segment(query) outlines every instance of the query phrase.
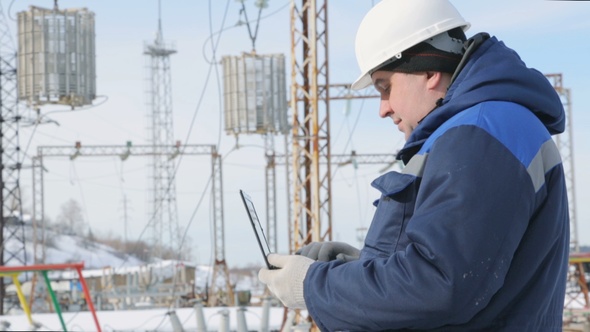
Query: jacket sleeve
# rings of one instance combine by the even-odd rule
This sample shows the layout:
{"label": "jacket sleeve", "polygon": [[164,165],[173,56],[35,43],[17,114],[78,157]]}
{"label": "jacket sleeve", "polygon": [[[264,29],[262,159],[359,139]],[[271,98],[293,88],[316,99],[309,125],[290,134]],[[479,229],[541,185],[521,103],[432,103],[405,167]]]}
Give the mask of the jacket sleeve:
{"label": "jacket sleeve", "polygon": [[315,263],[311,266],[304,282],[304,296],[309,313],[323,331],[345,330],[358,331],[397,329],[430,329],[447,325],[456,325],[466,323],[488,304],[503,283],[512,259],[535,208],[535,191],[525,166],[503,143],[479,127],[466,125],[450,129],[437,139],[428,153],[416,199],[414,212],[406,225],[407,245],[388,254],[346,263],[337,262]]}

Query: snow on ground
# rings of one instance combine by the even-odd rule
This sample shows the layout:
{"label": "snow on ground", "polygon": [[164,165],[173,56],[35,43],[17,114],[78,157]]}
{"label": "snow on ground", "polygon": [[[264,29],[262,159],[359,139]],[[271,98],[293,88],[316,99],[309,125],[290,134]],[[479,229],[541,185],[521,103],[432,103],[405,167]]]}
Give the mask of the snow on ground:
{"label": "snow on ground", "polygon": [[[150,310],[114,311],[97,311],[97,316],[102,331],[173,331],[168,309],[148,309]],[[237,331],[237,307],[216,307],[212,308],[203,308],[204,317],[208,331],[219,331],[222,324],[223,311],[227,311],[229,315],[230,330]],[[64,313],[63,317],[68,331],[97,331],[93,318],[89,311],[74,313]],[[58,331],[63,330],[57,314],[33,314],[32,319],[41,326],[36,331]],[[11,324],[5,331],[28,331],[33,330],[25,315],[9,315],[0,317],[0,329],[5,321]],[[194,308],[181,308],[174,310],[185,331],[195,331],[198,327]],[[262,307],[245,307],[245,317],[248,330],[258,330],[260,325],[263,314]],[[283,307],[272,307],[269,313],[269,330],[279,330],[283,319],[284,311]]]}

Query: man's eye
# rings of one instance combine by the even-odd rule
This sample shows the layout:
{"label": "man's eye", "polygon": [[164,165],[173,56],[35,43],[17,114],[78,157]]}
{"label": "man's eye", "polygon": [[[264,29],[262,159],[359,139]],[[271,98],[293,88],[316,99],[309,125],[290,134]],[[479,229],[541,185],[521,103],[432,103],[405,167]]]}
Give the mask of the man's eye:
{"label": "man's eye", "polygon": [[380,93],[389,93],[390,87],[388,86],[382,86],[378,85],[380,86],[376,86],[376,90]]}

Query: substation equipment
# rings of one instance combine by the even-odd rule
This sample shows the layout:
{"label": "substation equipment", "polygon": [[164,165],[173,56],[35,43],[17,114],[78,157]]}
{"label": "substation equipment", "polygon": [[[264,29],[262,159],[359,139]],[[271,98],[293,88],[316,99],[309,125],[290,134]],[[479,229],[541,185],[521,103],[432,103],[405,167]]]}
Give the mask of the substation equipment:
{"label": "substation equipment", "polygon": [[[34,219],[40,221],[40,234],[34,234],[34,254],[37,261],[44,263],[45,259],[46,242],[45,225],[43,217],[44,213],[44,179],[43,174],[46,169],[43,163],[49,159],[66,158],[72,160],[80,158],[117,157],[124,161],[131,157],[143,157],[152,158],[157,157],[172,160],[182,156],[191,156],[208,155],[211,159],[211,176],[212,180],[211,193],[213,200],[212,208],[217,211],[223,211],[223,201],[221,196],[222,180],[222,159],[215,145],[184,145],[178,144],[157,146],[151,145],[134,145],[129,142],[125,145],[83,145],[79,142],[72,146],[37,146],[37,154],[33,159],[33,213]],[[229,279],[225,279],[225,285],[212,284],[207,295],[208,303],[230,305],[233,294]],[[222,216],[216,212],[213,216],[213,224],[216,231],[224,226]],[[217,255],[223,258],[224,252],[223,242],[215,241],[214,245]],[[105,300],[114,294],[103,293]],[[32,231],[37,232],[35,226]],[[174,285],[180,287],[186,285]],[[149,293],[144,296],[149,297]]]}
{"label": "substation equipment", "polygon": [[285,146],[289,128],[287,114],[288,116],[286,81],[285,58],[283,54],[260,55],[253,52],[237,56],[222,56],[223,76],[223,86],[225,130],[228,135],[233,135],[238,139],[239,135],[260,134],[264,140],[264,151],[266,160],[265,177],[266,211],[266,230],[270,248],[272,252],[277,252],[276,205],[276,180],[275,145],[274,136],[281,134],[285,136]]}

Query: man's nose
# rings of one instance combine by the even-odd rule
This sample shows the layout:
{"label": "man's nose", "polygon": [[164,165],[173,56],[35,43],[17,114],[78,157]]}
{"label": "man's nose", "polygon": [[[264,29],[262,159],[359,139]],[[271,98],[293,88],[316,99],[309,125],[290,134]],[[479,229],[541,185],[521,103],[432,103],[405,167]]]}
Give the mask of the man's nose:
{"label": "man's nose", "polygon": [[393,111],[391,107],[388,99],[382,97],[381,99],[379,112],[379,116],[382,118],[388,117]]}

